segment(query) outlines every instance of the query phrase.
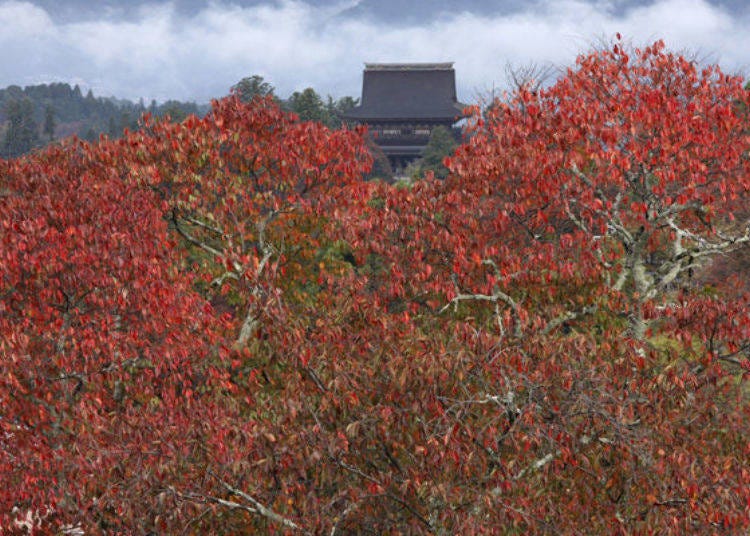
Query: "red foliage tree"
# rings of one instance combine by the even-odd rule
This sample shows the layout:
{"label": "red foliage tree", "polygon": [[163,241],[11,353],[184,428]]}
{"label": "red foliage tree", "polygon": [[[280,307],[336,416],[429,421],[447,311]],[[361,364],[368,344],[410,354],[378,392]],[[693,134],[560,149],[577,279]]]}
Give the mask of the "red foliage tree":
{"label": "red foliage tree", "polygon": [[454,171],[460,177],[480,177],[466,194],[482,199],[477,208],[493,220],[498,237],[510,226],[521,231],[510,234],[527,237],[532,246],[558,240],[563,247],[554,249],[570,254],[569,244],[584,243],[578,254],[592,270],[602,271],[608,288],[624,292],[632,299],[631,326],[636,338],[644,337],[647,325],[644,308],[648,301],[663,297],[716,256],[733,250],[750,241],[748,221],[733,222],[733,214],[747,205],[750,186],[746,108],[740,105],[748,100],[739,78],[726,76],[713,66],[700,70],[685,58],[665,52],[662,41],[642,50],[634,49],[632,59],[622,44],[578,59],[577,68],[547,90],[531,93],[522,89],[507,103],[498,103],[479,123],[476,135],[452,162]]}
{"label": "red foliage tree", "polygon": [[[710,67],[701,71],[691,62],[665,51],[662,42],[629,53],[619,44],[578,58],[577,65],[551,87],[532,93],[524,88],[475,119],[475,135],[448,161],[453,174],[443,183],[422,183],[409,190],[374,189],[370,192],[369,216],[351,240],[362,247],[360,262],[377,266],[371,286],[389,310],[407,311],[418,333],[474,333],[455,353],[468,361],[459,385],[441,381],[434,389],[444,413],[419,417],[436,425],[431,437],[445,436],[446,450],[459,454],[455,467],[440,474],[454,492],[429,500],[442,512],[460,510],[461,531],[492,532],[487,526],[512,525],[535,532],[710,532],[718,527],[748,526],[746,457],[747,407],[742,380],[748,367],[749,318],[743,300],[726,288],[711,296],[690,277],[710,264],[712,258],[748,242],[748,222],[732,219],[746,210],[750,185],[745,111],[748,97],[738,80]],[[457,342],[454,337],[430,349],[436,356]]]}
{"label": "red foliage tree", "polygon": [[[229,492],[222,475],[228,466],[246,458],[265,431],[248,412],[255,403],[251,380],[241,374],[237,351],[255,337],[260,311],[270,310],[268,325],[284,316],[276,274],[288,271],[302,279],[298,265],[315,246],[324,214],[341,185],[362,174],[368,163],[361,136],[296,122],[265,100],[243,105],[233,98],[215,104],[212,114],[203,121],[192,117],[182,124],[150,124],[120,140],[55,148],[24,160],[4,163],[1,210],[3,275],[1,291],[2,400],[0,466],[3,483],[1,526],[10,527],[15,517],[43,519],[46,527],[80,523],[88,530],[167,530],[188,523],[202,503],[219,504]],[[235,283],[231,313],[217,319],[200,292],[206,277],[222,293],[229,282]],[[191,247],[202,250],[204,256],[186,256]],[[255,504],[247,510],[273,515]]]}
{"label": "red foliage tree", "polygon": [[151,123],[119,140],[53,149],[22,161],[2,162],[0,318],[0,460],[2,528],[27,515],[46,533],[77,525],[88,532],[280,533],[618,533],[671,534],[745,531],[750,525],[746,372],[750,334],[747,301],[724,288],[703,288],[690,276],[748,239],[746,222],[732,221],[731,215],[746,213],[748,188],[747,96],[737,80],[665,52],[661,43],[629,53],[620,45],[583,56],[556,84],[532,94],[523,87],[475,121],[474,135],[448,162],[452,174],[444,182],[427,179],[410,188],[359,181],[369,164],[362,134],[297,122],[263,99],[220,101],[206,119],[190,118],[181,124]]}
{"label": "red foliage tree", "polygon": [[45,518],[67,520],[86,518],[104,530],[127,519],[134,524],[156,499],[155,491],[169,472],[178,470],[173,461],[186,455],[197,423],[189,418],[192,404],[207,369],[203,361],[209,352],[211,316],[203,301],[191,288],[190,277],[181,272],[157,199],[152,193],[125,182],[113,169],[90,160],[91,147],[74,145],[65,149],[52,149],[35,157],[5,164],[2,207],[2,264],[0,332],[2,413],[0,417],[0,472],[4,486],[0,499],[3,526],[10,524],[15,512],[32,512]]}

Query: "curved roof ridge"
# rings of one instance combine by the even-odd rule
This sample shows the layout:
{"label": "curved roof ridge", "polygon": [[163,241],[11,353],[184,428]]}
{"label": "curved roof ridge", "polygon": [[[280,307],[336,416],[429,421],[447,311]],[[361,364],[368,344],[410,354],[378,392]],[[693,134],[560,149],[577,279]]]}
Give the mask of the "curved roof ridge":
{"label": "curved roof ridge", "polygon": [[453,69],[453,62],[440,62],[438,63],[365,63],[365,70],[372,71],[413,71],[436,70],[449,70]]}

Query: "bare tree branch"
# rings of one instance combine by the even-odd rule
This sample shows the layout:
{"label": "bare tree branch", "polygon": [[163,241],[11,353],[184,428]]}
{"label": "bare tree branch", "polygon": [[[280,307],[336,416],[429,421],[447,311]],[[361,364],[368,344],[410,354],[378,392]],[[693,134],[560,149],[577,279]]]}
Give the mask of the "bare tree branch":
{"label": "bare tree branch", "polygon": [[177,491],[174,487],[170,487],[169,491],[179,498],[193,502],[198,502],[203,503],[210,502],[231,509],[237,509],[241,510],[264,517],[287,528],[307,534],[312,534],[291,520],[280,515],[266,507],[250,495],[230,485],[221,479],[213,475],[228,492],[241,498],[248,502],[249,505],[209,495],[204,495],[193,493],[185,493]]}

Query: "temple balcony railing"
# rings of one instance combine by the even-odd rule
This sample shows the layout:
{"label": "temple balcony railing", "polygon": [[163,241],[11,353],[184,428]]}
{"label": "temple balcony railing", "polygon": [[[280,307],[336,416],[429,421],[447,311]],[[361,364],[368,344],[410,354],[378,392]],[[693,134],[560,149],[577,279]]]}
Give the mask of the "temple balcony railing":
{"label": "temple balcony railing", "polygon": [[[424,146],[428,144],[430,138],[430,134],[420,134],[406,133],[396,134],[373,129],[370,132],[375,142],[381,146],[408,145],[419,145]],[[463,134],[463,130],[459,127],[453,127],[450,130],[457,142],[461,142]]]}
{"label": "temple balcony railing", "polygon": [[427,146],[430,136],[405,135],[393,136],[379,136],[375,135],[373,138],[376,143],[380,146]]}

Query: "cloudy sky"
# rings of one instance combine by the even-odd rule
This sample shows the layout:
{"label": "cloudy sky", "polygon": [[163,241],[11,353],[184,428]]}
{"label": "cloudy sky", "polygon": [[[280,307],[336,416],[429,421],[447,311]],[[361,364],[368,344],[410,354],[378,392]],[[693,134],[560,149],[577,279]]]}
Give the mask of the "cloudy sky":
{"label": "cloudy sky", "polygon": [[227,93],[230,86],[245,76],[259,74],[275,86],[280,97],[312,85],[321,94],[360,96],[362,62],[455,61],[460,100],[468,102],[493,87],[505,86],[505,65],[549,64],[562,67],[572,63],[576,55],[619,32],[637,44],[664,38],[670,48],[696,51],[703,58],[720,63],[725,70],[750,75],[750,0],[170,0],[0,0],[0,87],[62,81],[93,89],[95,95],[161,101],[171,98],[204,102]]}

